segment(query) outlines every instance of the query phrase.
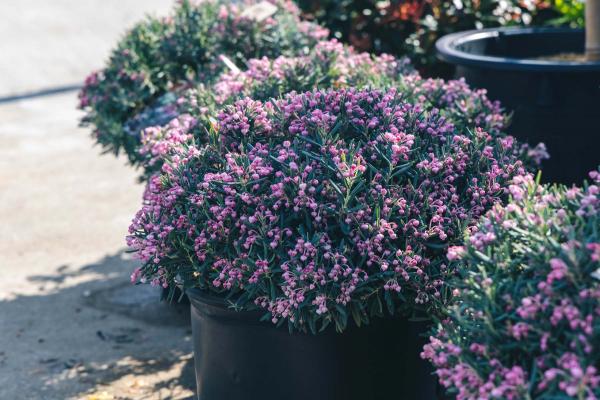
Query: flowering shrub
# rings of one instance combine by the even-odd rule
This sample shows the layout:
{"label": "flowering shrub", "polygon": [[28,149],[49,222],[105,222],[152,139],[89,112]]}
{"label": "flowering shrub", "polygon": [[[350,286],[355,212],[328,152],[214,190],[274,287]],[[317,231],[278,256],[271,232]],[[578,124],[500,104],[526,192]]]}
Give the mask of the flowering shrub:
{"label": "flowering shrub", "polygon": [[438,327],[422,355],[433,363],[441,383],[461,399],[598,399],[600,393],[600,172],[592,172],[592,184],[583,188],[539,187],[530,178],[508,187],[515,201],[505,207],[495,206],[483,219],[467,240],[466,248],[452,248],[447,258],[457,260],[459,276],[453,281],[455,296],[446,320]]}
{"label": "flowering shrub", "polygon": [[[424,79],[414,72],[406,61],[383,55],[374,57],[364,53],[357,53],[335,41],[323,41],[316,45],[309,55],[297,58],[281,57],[274,60],[262,59],[250,60],[247,71],[223,73],[211,88],[189,89],[178,95],[169,94],[181,114],[189,114],[198,120],[193,132],[185,132],[189,142],[205,143],[207,138],[207,118],[215,114],[215,107],[230,104],[241,98],[248,97],[261,101],[279,97],[286,92],[310,90],[316,88],[366,87],[377,88],[396,87],[406,101],[420,104],[427,111],[437,109],[442,116],[450,121],[460,130],[479,127],[492,135],[498,135],[506,129],[509,120],[498,102],[492,102],[487,98],[485,90],[473,90],[463,80],[449,81],[438,79]],[[168,149],[181,144],[180,124],[160,127],[154,127],[142,133],[142,146],[138,158],[149,174],[158,170]],[[540,161],[546,156],[544,147],[532,148],[530,158]],[[171,145],[167,145],[168,138],[175,138]],[[164,105],[160,104],[159,108],[163,111]],[[172,134],[168,132],[173,129],[177,130]],[[152,145],[157,140],[157,148]],[[148,116],[155,115],[149,111]]]}
{"label": "flowering shrub", "polygon": [[[351,44],[362,51],[383,52],[408,55],[415,66],[429,74],[438,75],[446,72],[436,59],[434,46],[437,39],[446,34],[471,29],[516,25],[542,25],[561,15],[553,9],[549,0],[529,0],[525,1],[509,0],[504,1],[492,0],[476,1],[464,0],[434,0],[430,1],[418,0],[296,0],[307,17],[315,19],[331,30],[335,37]],[[557,20],[553,23],[563,23]],[[557,2],[566,0],[553,0]]]}
{"label": "flowering shrub", "polygon": [[447,272],[444,249],[460,240],[465,229],[506,195],[511,178],[525,174],[519,144],[508,136],[493,135],[480,128],[461,129],[435,109],[427,110],[419,103],[407,102],[397,90],[350,89],[287,94],[283,99],[263,102],[245,98],[223,109],[209,133],[205,146],[176,146],[160,176],[151,178],[144,205],[132,222],[128,243],[145,264],[132,275],[132,280],[166,286],[177,282],[227,296],[237,307],[263,309],[271,321],[314,332],[332,323],[342,331],[351,317],[358,324],[367,323],[370,318],[401,307],[405,311],[428,308],[439,294]]}
{"label": "flowering shrub", "polygon": [[[144,165],[147,175],[155,172],[162,163],[162,159],[173,147],[181,144],[183,137],[187,137],[187,142],[205,143],[207,138],[205,126],[210,123],[210,115],[216,115],[217,108],[245,97],[263,101],[273,98],[278,98],[286,93],[294,91],[302,92],[317,88],[342,87],[362,87],[366,86],[379,87],[392,86],[405,74],[412,73],[411,65],[405,60],[400,60],[387,55],[374,57],[366,53],[358,53],[336,41],[320,41],[306,56],[296,57],[281,56],[273,60],[266,58],[248,60],[248,70],[222,73],[211,87],[202,86],[168,93],[155,104],[136,116],[134,126],[141,134],[141,145],[137,161]],[[169,124],[165,123],[180,115],[187,120],[191,114],[195,119],[194,128],[195,135],[187,130],[182,135],[181,125],[176,121]]]}
{"label": "flowering shrub", "polygon": [[327,31],[314,24],[300,21],[297,8],[290,2],[271,0],[280,7],[274,15],[259,19],[247,14],[248,6],[259,2],[255,0],[246,0],[235,4],[228,1],[210,0],[194,3],[189,0],[182,0],[169,18],[161,20],[150,18],[139,24],[128,33],[113,52],[106,67],[88,77],[80,94],[80,107],[87,112],[81,123],[93,126],[97,141],[107,150],[117,152],[124,149],[128,155],[134,155],[139,142],[139,131],[132,136],[125,133],[123,124],[167,91],[190,82],[209,80],[222,71],[224,66],[218,56],[225,54],[235,62],[242,63],[253,57],[303,54],[317,42],[327,36]]}

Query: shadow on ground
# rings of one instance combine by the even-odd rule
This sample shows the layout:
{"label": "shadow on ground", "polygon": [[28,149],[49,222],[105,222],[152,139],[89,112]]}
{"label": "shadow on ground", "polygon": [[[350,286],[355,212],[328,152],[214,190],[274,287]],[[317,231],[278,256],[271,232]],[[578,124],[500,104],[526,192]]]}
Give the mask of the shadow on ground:
{"label": "shadow on ground", "polygon": [[2,328],[0,339],[0,383],[2,398],[21,399],[144,399],[178,400],[191,398],[195,386],[190,335],[188,305],[159,303],[160,291],[149,286],[132,286],[128,281],[129,274],[138,264],[121,251],[92,264],[77,268],[62,264],[46,275],[30,276],[29,280],[39,294],[31,295],[9,294],[8,300],[0,301],[0,324]]}

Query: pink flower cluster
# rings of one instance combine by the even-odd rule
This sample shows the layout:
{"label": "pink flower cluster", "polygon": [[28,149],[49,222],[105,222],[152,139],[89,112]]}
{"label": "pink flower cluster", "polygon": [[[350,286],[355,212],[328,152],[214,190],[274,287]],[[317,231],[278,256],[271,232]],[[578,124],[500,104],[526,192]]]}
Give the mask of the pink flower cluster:
{"label": "pink flower cluster", "polygon": [[471,89],[464,79],[446,81],[442,79],[424,79],[416,75],[403,78],[404,89],[418,100],[424,103],[429,103],[443,111],[445,116],[454,120],[461,121],[464,125],[481,127],[493,134],[505,131],[508,125],[509,117],[504,112],[499,102],[490,100],[485,89]]}
{"label": "pink flower cluster", "polygon": [[158,162],[162,163],[164,157],[172,152],[174,148],[184,143],[192,142],[194,137],[191,131],[196,127],[198,122],[195,118],[188,114],[183,114],[172,120],[166,125],[162,127],[155,126],[144,129],[141,135],[141,140],[140,155],[146,157],[148,166],[152,166]]}
{"label": "pink flower cluster", "polygon": [[505,207],[496,206],[484,217],[471,235],[464,248],[451,248],[447,258],[458,261],[452,265],[460,271],[450,285],[455,287],[453,301],[446,318],[435,331],[421,355],[433,363],[440,381],[458,400],[495,399],[573,398],[592,400],[600,398],[600,266],[600,245],[600,174],[596,171],[590,174],[593,181],[584,188],[540,187],[529,177],[517,177],[511,189],[514,201]]}
{"label": "pink flower cluster", "polygon": [[289,57],[281,56],[272,60],[265,57],[248,61],[248,70],[230,72],[221,75],[213,87],[217,104],[226,104],[245,96],[260,100],[277,97],[292,91],[300,92],[317,88],[329,88],[375,86],[380,87],[394,83],[401,75],[413,72],[407,59],[400,59],[387,55],[374,56],[368,53],[359,53],[335,40],[318,42],[308,55],[299,57]]}
{"label": "pink flower cluster", "polygon": [[246,98],[224,108],[219,115],[214,140],[201,147],[177,146],[159,178],[152,178],[144,206],[132,221],[128,243],[145,263],[137,278],[162,284],[180,280],[184,285],[232,295],[241,307],[266,309],[273,322],[285,321],[299,329],[315,331],[316,325],[334,323],[338,330],[344,329],[350,317],[363,324],[386,309],[428,307],[440,294],[447,271],[443,249],[460,241],[466,228],[473,225],[477,218],[507,196],[508,182],[525,172],[516,141],[475,128],[471,131],[459,129],[436,110],[426,110],[418,103],[407,102],[399,91],[343,89],[292,94],[266,103]]}

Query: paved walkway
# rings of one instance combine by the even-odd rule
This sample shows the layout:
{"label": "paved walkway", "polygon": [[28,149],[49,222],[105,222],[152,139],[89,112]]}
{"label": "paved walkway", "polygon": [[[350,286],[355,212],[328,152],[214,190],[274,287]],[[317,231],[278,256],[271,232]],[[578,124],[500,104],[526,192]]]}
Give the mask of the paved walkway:
{"label": "paved walkway", "polygon": [[0,96],[26,91],[31,91],[83,82],[83,78],[93,69],[100,68],[114,45],[125,29],[141,19],[145,14],[166,15],[175,0],[6,0],[0,2],[0,69]]}
{"label": "paved walkway", "polygon": [[[143,187],[136,182],[136,173],[121,160],[104,154],[93,144],[88,131],[77,126],[80,114],[76,109],[76,92],[72,92],[0,102],[0,398],[17,400],[112,399],[186,399],[193,395],[194,380],[187,308],[157,303],[158,293],[149,287],[128,285],[128,276],[136,264],[124,251],[124,239],[130,219],[139,206]],[[90,70],[101,66],[114,42],[127,26],[147,12],[165,13],[171,5],[169,0],[52,0],[1,1],[0,48],[0,98],[79,83]]]}

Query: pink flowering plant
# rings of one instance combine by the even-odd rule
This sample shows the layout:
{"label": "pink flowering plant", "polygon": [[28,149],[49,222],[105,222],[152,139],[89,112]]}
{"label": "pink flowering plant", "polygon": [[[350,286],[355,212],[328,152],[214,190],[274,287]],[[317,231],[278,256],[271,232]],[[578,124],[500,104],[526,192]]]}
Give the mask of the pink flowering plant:
{"label": "pink flowering plant", "polygon": [[304,54],[318,42],[326,37],[329,32],[317,25],[300,20],[298,9],[289,0],[269,0],[278,8],[274,14],[259,18],[247,13],[248,8],[261,2],[257,0],[246,0],[235,3],[223,0],[207,0],[203,1],[181,0],[170,17],[162,19],[149,18],[135,26],[121,41],[113,52],[105,68],[88,76],[80,95],[80,108],[86,112],[81,124],[93,127],[96,140],[108,151],[117,153],[123,149],[129,156],[135,157],[135,150],[139,144],[139,131],[132,135],[124,127],[126,122],[167,92],[177,87],[189,85],[189,82],[210,81],[226,67],[219,57],[223,54],[239,65],[254,57],[287,55],[291,56]]}
{"label": "pink flowering plant", "polygon": [[273,60],[265,57],[248,61],[248,69],[241,71],[231,71],[222,73],[211,87],[201,85],[195,88],[185,88],[177,92],[171,92],[162,97],[159,102],[136,116],[128,125],[132,134],[135,129],[142,133],[136,161],[143,165],[147,176],[159,169],[163,158],[175,147],[185,143],[205,143],[208,137],[206,127],[211,125],[211,118],[216,117],[218,108],[246,97],[263,101],[273,98],[279,98],[286,93],[294,91],[302,92],[318,88],[361,87],[388,87],[398,82],[401,76],[413,72],[407,60],[401,60],[387,55],[373,56],[366,53],[357,53],[336,40],[318,42],[308,55],[299,57],[291,57],[281,56]]}
{"label": "pink flowering plant", "polygon": [[448,284],[454,291],[453,303],[421,355],[433,363],[440,381],[458,400],[477,399],[600,399],[600,172],[594,171],[590,175],[593,181],[582,188],[548,187],[539,186],[530,178],[520,178],[508,187],[514,201],[504,207],[494,205],[468,237],[466,246],[450,248],[448,255],[459,275]]}
{"label": "pink flowering plant", "polygon": [[[480,128],[492,135],[502,134],[510,121],[498,102],[489,101],[485,91],[471,89],[463,80],[447,81],[439,79],[424,79],[414,72],[407,61],[384,55],[375,57],[366,53],[357,53],[351,48],[334,40],[319,42],[307,56],[297,57],[282,56],[272,60],[266,58],[250,60],[248,70],[223,73],[210,88],[203,87],[188,89],[177,95],[169,93],[172,108],[179,110],[182,118],[189,122],[191,116],[196,122],[191,125],[181,124],[179,120],[162,126],[154,126],[142,131],[137,161],[144,166],[146,177],[159,169],[163,159],[175,147],[185,143],[205,144],[208,136],[206,126],[210,124],[211,117],[216,117],[216,109],[245,97],[263,101],[294,91],[300,92],[320,88],[358,87],[381,88],[396,87],[406,101],[419,103],[426,112],[437,109],[440,115],[450,121],[459,129]],[[545,148],[541,145],[535,148],[523,148],[531,153],[529,158],[539,163],[546,155]],[[151,112],[142,114],[151,117],[157,114],[151,106]],[[159,104],[159,110],[165,110],[164,104]],[[192,129],[181,129],[185,125]]]}
{"label": "pink flowering plant", "polygon": [[245,98],[221,110],[204,146],[184,145],[175,147],[159,176],[151,177],[144,205],[133,220],[127,241],[144,264],[132,274],[132,280],[170,287],[174,284],[198,288],[227,298],[236,309],[259,309],[265,311],[265,318],[279,324],[287,323],[290,329],[315,332],[332,324],[341,332],[351,319],[360,326],[374,317],[399,310],[410,314],[429,309],[441,293],[448,270],[444,249],[460,242],[465,230],[496,203],[506,199],[510,180],[526,173],[519,144],[510,137],[490,134],[481,128],[465,129],[444,118],[437,109],[426,110],[420,103],[407,101],[398,90],[349,89],[292,93],[279,100],[259,101]]}

